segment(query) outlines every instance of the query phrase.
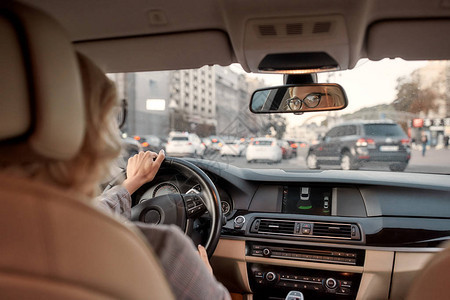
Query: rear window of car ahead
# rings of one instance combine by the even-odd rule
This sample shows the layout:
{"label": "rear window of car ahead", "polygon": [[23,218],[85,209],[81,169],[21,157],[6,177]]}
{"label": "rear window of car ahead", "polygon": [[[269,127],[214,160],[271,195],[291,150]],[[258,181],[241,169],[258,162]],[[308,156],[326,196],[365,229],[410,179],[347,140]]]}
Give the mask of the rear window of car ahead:
{"label": "rear window of car ahead", "polygon": [[188,137],[181,136],[179,137],[172,137],[172,141],[188,141]]}
{"label": "rear window of car ahead", "polygon": [[386,137],[393,136],[405,136],[405,134],[401,127],[396,124],[367,124],[365,125],[364,126],[364,130],[367,136],[388,136]]}
{"label": "rear window of car ahead", "polygon": [[254,140],[253,145],[260,146],[268,146],[272,145],[272,141],[268,140],[261,140],[259,141],[255,141]]}

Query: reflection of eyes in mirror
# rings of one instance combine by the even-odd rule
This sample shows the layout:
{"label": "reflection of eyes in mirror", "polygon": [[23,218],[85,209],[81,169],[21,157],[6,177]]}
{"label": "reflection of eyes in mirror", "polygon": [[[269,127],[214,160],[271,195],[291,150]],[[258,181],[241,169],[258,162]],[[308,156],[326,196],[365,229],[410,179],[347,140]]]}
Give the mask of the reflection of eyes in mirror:
{"label": "reflection of eyes in mirror", "polygon": [[314,108],[318,106],[322,97],[326,95],[327,94],[319,93],[311,93],[306,96],[303,100],[295,96],[286,100],[289,109],[295,111],[300,110],[302,107],[303,103],[309,108]]}
{"label": "reflection of eyes in mirror", "polygon": [[252,112],[260,113],[269,112],[298,112],[321,111],[342,109],[347,106],[347,102],[345,94],[339,85],[331,84],[310,84],[308,85],[283,86],[259,90],[254,93],[252,99],[250,108]]}

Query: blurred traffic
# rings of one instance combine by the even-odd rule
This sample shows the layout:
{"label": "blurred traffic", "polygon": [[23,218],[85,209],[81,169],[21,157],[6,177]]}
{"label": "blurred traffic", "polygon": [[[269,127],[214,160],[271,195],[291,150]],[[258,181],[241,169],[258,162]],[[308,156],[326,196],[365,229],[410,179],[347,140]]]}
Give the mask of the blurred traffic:
{"label": "blurred traffic", "polygon": [[[123,150],[121,162],[125,163],[129,157],[139,152],[148,150],[157,152],[161,149],[166,150],[166,156],[194,158],[225,162],[239,167],[258,168],[267,168],[271,165],[276,168],[301,170],[308,169],[362,169],[400,171],[410,171],[421,170],[426,166],[430,172],[440,172],[440,161],[448,159],[445,149],[439,149],[410,138],[398,124],[391,121],[354,121],[340,124],[332,127],[327,131],[319,131],[308,140],[301,140],[289,138],[281,140],[269,135],[263,136],[249,136],[213,135],[200,138],[196,133],[173,131],[167,136],[143,135],[123,138]],[[423,157],[423,147],[434,153],[435,163],[429,158]]]}

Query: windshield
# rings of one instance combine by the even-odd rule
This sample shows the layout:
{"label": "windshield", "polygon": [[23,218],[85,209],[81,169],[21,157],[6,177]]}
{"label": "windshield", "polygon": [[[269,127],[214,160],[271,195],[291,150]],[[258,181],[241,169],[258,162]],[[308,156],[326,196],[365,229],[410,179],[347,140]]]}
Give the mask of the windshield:
{"label": "windshield", "polygon": [[[198,69],[114,74],[107,75],[116,82],[120,98],[128,100],[128,116],[123,130],[123,137],[152,135],[161,138],[161,147],[165,149],[167,156],[171,156],[167,142],[173,133],[187,134],[194,133],[201,138],[193,141],[192,152],[182,155],[223,162],[240,167],[251,168],[279,168],[289,170],[333,169],[390,171],[401,172],[450,173],[449,137],[450,131],[450,61],[420,61],[408,62],[398,59],[373,62],[366,59],[360,61],[354,70],[318,74],[318,82],[341,84],[348,96],[349,104],[346,109],[339,111],[306,113],[302,115],[286,114],[252,114],[248,108],[251,95],[256,89],[284,84],[282,75],[261,75],[245,73],[238,64],[226,67],[206,66]],[[260,138],[273,138],[280,151],[268,154],[263,151],[247,151],[250,145],[259,146],[272,145],[272,140],[260,140]],[[241,142],[239,149],[231,151],[227,146],[237,142]],[[172,136],[171,141],[188,140],[187,136]]]}

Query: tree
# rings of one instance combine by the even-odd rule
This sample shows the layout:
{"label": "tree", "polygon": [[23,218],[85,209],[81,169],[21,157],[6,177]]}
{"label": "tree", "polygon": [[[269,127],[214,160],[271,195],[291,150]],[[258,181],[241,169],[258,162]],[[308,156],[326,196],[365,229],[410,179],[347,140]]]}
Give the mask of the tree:
{"label": "tree", "polygon": [[434,89],[430,88],[420,89],[420,85],[418,80],[414,78],[410,79],[405,77],[400,77],[397,81],[397,99],[393,103],[394,108],[398,111],[408,112],[413,113],[418,113],[423,112],[427,115],[430,110],[436,110],[437,106],[435,102],[439,95]]}
{"label": "tree", "polygon": [[264,122],[261,129],[262,133],[265,134],[275,135],[276,139],[281,139],[284,135],[287,126],[285,117],[280,115],[275,114],[273,115],[269,115],[267,122]]}

